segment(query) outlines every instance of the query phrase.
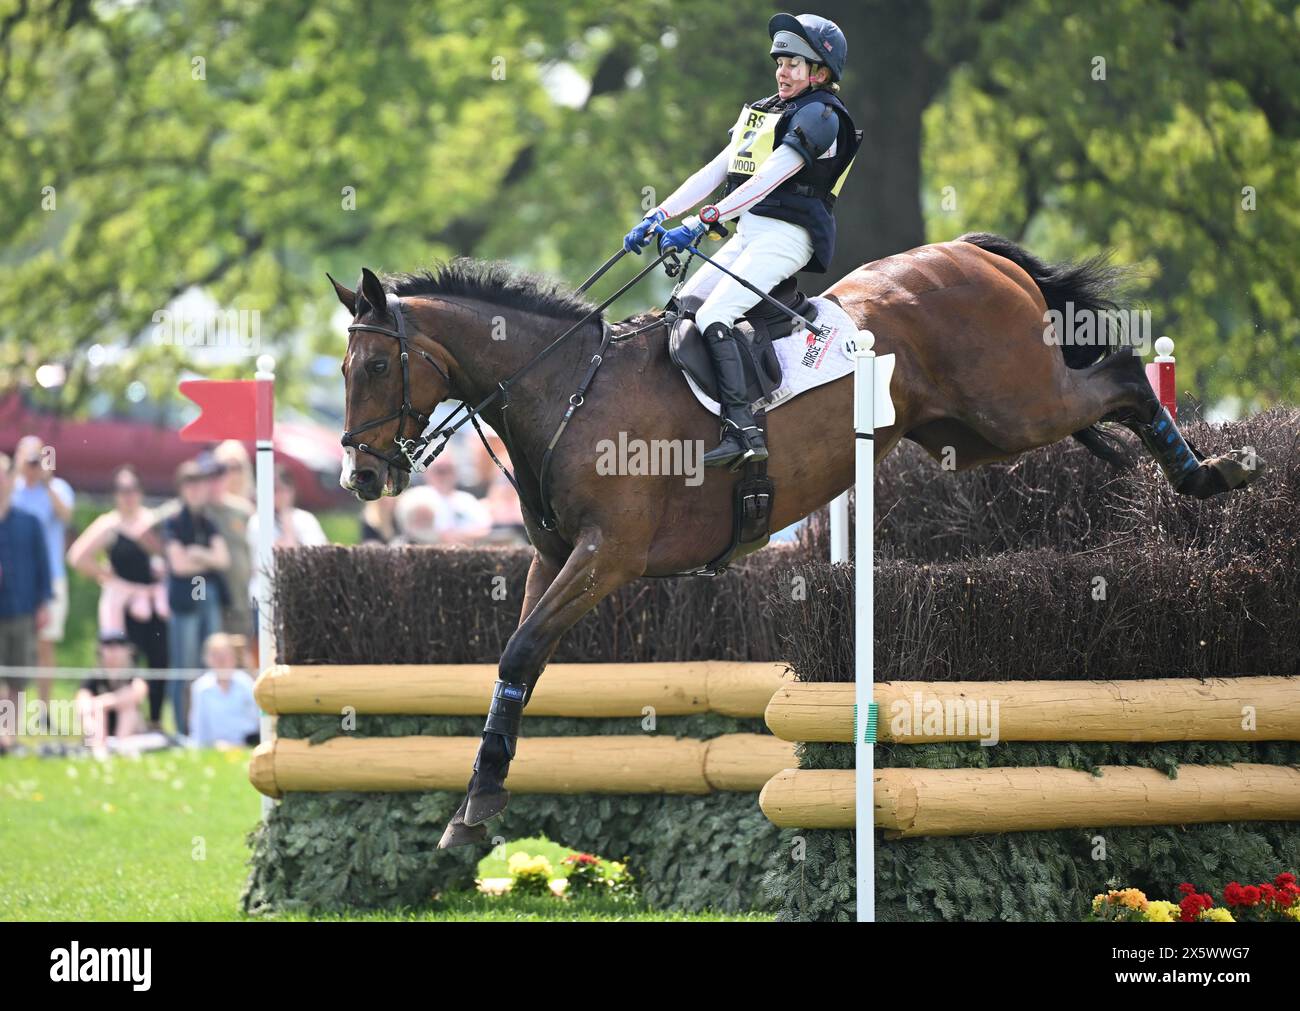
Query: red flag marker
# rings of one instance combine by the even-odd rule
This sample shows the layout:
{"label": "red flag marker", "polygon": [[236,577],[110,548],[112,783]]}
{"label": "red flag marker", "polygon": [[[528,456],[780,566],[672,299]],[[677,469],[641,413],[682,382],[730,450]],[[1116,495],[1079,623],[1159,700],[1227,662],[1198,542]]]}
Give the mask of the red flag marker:
{"label": "red flag marker", "polygon": [[245,441],[271,438],[273,420],[273,383],[265,380],[190,380],[179,383],[179,390],[201,408],[200,416],[182,429],[179,434],[186,441],[207,442],[231,439]]}

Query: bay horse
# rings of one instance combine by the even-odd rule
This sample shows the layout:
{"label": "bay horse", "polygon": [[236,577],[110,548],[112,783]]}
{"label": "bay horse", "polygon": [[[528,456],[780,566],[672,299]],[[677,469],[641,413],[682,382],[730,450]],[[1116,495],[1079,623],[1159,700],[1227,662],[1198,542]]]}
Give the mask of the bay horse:
{"label": "bay horse", "polygon": [[[712,469],[688,482],[680,474],[600,473],[595,462],[608,441],[713,445],[719,421],[700,406],[670,358],[662,310],[637,319],[635,329],[592,363],[605,331],[599,313],[509,386],[509,394],[484,407],[482,417],[503,438],[516,474],[526,528],[533,550],[519,624],[500,656],[498,686],[465,798],[440,840],[440,849],[486,839],[485,821],[503,812],[522,711],[560,637],[605,596],[632,579],[695,570],[716,557],[730,544],[735,474]],[[1098,259],[1050,266],[1006,238],[980,233],[917,248],[863,265],[828,288],[858,326],[875,332],[877,353],[897,355],[891,388],[897,420],[875,434],[877,463],[905,438],[960,470],[1008,458],[1071,436],[1114,465],[1130,463],[1122,443],[1098,424],[1115,422],[1135,432],[1180,493],[1204,499],[1249,484],[1263,470],[1245,450],[1205,459],[1187,444],[1148,383],[1141,361],[1130,348],[1053,340],[1049,312],[1111,311],[1126,271]],[[544,278],[514,272],[506,264],[460,259],[431,272],[380,277],[365,268],[356,292],[330,279],[353,320],[344,362],[346,451],[341,483],[363,501],[399,492],[410,482],[407,451],[437,405],[449,399],[476,405],[593,306]],[[796,396],[768,417],[769,473],[776,486],[770,529],[779,530],[808,515],[851,486],[855,476],[851,374]],[[542,523],[541,460],[584,372],[600,367],[553,454],[547,484],[554,521]]]}

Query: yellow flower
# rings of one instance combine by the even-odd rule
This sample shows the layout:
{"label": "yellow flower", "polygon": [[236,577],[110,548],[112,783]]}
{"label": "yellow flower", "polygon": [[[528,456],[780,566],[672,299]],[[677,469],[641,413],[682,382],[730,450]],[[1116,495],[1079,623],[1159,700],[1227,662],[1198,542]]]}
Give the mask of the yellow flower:
{"label": "yellow flower", "polygon": [[550,862],[546,857],[541,855],[533,857],[521,851],[512,854],[508,861],[508,867],[512,875],[529,874],[539,874],[544,873],[549,877],[553,872]]}
{"label": "yellow flower", "polygon": [[1220,907],[1216,907],[1204,912],[1199,919],[1204,921],[1215,922],[1236,922],[1227,909]]}
{"label": "yellow flower", "polygon": [[1151,900],[1145,910],[1145,919],[1150,922],[1175,922],[1182,911],[1176,903],[1160,900]]}
{"label": "yellow flower", "polygon": [[1284,915],[1297,921],[1300,921],[1300,902],[1294,902],[1291,906],[1284,910]]}

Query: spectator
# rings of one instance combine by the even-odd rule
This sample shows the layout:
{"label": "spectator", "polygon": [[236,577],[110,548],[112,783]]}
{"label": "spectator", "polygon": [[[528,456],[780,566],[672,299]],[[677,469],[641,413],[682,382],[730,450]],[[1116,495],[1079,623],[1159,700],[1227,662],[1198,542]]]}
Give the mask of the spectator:
{"label": "spectator", "polygon": [[[71,522],[74,499],[73,488],[63,479],[55,476],[55,453],[38,436],[28,435],[20,440],[14,453],[19,465],[13,495],[13,505],[37,517],[41,524],[44,544],[49,556],[53,595],[49,608],[48,619],[37,635],[37,666],[48,668],[56,666],[56,646],[63,641],[68,608],[68,588],[64,558],[66,531]],[[51,679],[41,678],[38,685],[39,697],[48,709]]]}
{"label": "spectator", "polygon": [[[39,519],[12,504],[14,484],[13,465],[9,457],[0,452],[0,675],[0,700],[16,704],[16,694],[25,687],[27,678],[6,672],[15,667],[36,667],[36,635],[48,620],[53,592],[51,567]],[[16,738],[0,736],[0,756],[16,745]]]}
{"label": "spectator", "polygon": [[221,748],[255,744],[259,738],[260,712],[253,694],[254,681],[245,670],[237,669],[238,657],[242,643],[238,637],[220,633],[210,637],[205,644],[205,660],[209,669],[194,683],[193,694],[192,743],[199,747],[214,747]]}
{"label": "spectator", "polygon": [[456,544],[477,541],[487,536],[492,526],[492,520],[486,505],[467,492],[456,489],[457,464],[444,453],[424,472],[424,485],[410,489],[401,496],[396,508],[397,524],[407,542]]}
{"label": "spectator", "polygon": [[380,498],[366,502],[362,508],[360,520],[360,539],[362,543],[376,542],[382,544],[392,543],[398,535],[394,517],[398,496],[381,496]]}
{"label": "spectator", "polygon": [[97,755],[106,755],[110,737],[125,738],[141,733],[144,729],[139,706],[147,696],[148,687],[142,678],[129,676],[134,667],[131,642],[119,632],[100,637],[98,652],[101,676],[86,679],[76,693],[75,704],[86,745]]}
{"label": "spectator", "polygon": [[[67,563],[100,586],[98,620],[101,643],[125,636],[151,670],[165,670],[169,665],[167,630],[169,615],[162,547],[154,527],[157,520],[153,512],[144,506],[142,489],[136,470],[130,464],[117,467],[112,476],[114,507],[91,522],[68,550]],[[148,682],[149,722],[152,731],[160,728],[166,681],[159,678]]]}
{"label": "spectator", "polygon": [[251,506],[255,501],[255,483],[249,454],[244,444],[236,440],[227,440],[220,443],[213,451],[213,457],[224,467],[223,494],[232,495],[245,501]]}
{"label": "spectator", "polygon": [[[296,485],[292,473],[282,468],[276,468],[274,498],[274,548],[283,548],[327,544],[329,541],[315,516],[308,511],[296,508]],[[255,606],[259,598],[262,576],[258,560],[258,541],[259,519],[255,514],[250,521],[248,535],[253,573],[250,583],[251,600]]]}
{"label": "spectator", "polygon": [[208,516],[228,546],[231,558],[230,567],[224,574],[224,587],[227,593],[223,600],[222,629],[250,639],[254,633],[249,602],[251,571],[249,564],[249,523],[255,509],[248,473],[250,469],[248,454],[242,443],[230,440],[220,444],[212,454],[200,456],[200,465],[211,482]]}
{"label": "spectator", "polygon": [[504,474],[498,472],[490,487],[485,501],[492,523],[490,538],[494,543],[525,544],[529,542],[517,493]]}
{"label": "spectator", "polygon": [[189,673],[197,668],[201,660],[202,646],[209,636],[221,630],[221,574],[229,567],[230,557],[226,543],[206,515],[210,484],[195,461],[186,461],[177,469],[177,483],[181,501],[181,509],[163,524],[165,554],[168,570],[168,602],[171,612],[168,633],[170,663],[177,677],[169,683],[177,734],[188,734]]}
{"label": "spectator", "polygon": [[[296,483],[290,471],[277,467],[275,475],[273,548],[283,548],[327,544],[329,541],[315,516],[305,510],[296,508]],[[260,595],[263,577],[258,555],[259,516],[254,515],[249,524],[249,556],[253,574],[250,582],[251,608],[254,620],[258,620]]]}

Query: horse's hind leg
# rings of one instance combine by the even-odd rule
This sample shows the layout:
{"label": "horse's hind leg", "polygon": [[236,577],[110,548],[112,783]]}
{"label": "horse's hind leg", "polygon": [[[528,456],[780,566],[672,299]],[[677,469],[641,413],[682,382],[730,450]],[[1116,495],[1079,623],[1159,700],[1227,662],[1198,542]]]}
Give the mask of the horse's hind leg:
{"label": "horse's hind leg", "polygon": [[[498,684],[465,799],[444,832],[438,848],[448,848],[486,838],[484,822],[504,811],[510,795],[504,784],[515,753],[522,711],[560,637],[604,597],[645,570],[643,553],[638,570],[634,559],[623,557],[609,546],[603,547],[599,529],[585,531],[575,540],[573,552],[510,639],[501,655]],[[529,592],[533,591],[533,573],[530,569]]]}
{"label": "horse's hind leg", "polygon": [[1159,401],[1146,376],[1140,360],[1136,356],[1120,352],[1086,371],[1102,374],[1117,388],[1119,403],[1101,419],[1118,422],[1135,433],[1158,463],[1176,492],[1204,499],[1250,484],[1264,472],[1265,466],[1248,447],[1207,458],[1187,442],[1168,411]]}

